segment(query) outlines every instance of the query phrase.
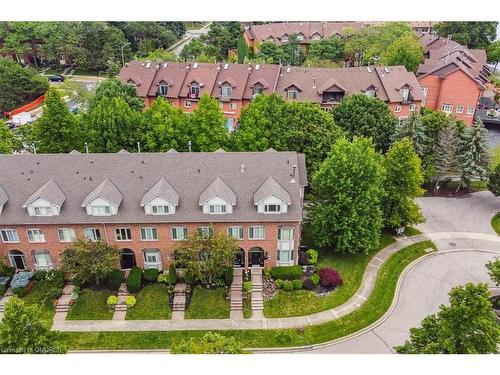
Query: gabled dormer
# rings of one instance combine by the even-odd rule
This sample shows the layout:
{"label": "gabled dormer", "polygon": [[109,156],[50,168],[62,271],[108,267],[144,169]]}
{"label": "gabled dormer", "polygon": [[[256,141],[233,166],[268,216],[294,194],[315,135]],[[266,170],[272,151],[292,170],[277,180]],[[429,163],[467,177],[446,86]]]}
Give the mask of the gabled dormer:
{"label": "gabled dormer", "polygon": [[228,214],[232,213],[234,204],[236,206],[236,194],[219,176],[200,194],[199,201],[199,205],[202,206],[203,213],[208,214]]}
{"label": "gabled dormer", "polygon": [[228,78],[223,81],[219,82],[220,92],[219,100],[222,101],[229,101],[231,98],[233,89],[237,87],[236,83],[235,82],[232,78]]}
{"label": "gabled dormer", "polygon": [[265,89],[269,88],[268,82],[263,79],[258,79],[250,85],[250,87],[252,90],[252,97],[255,97],[263,92]]}
{"label": "gabled dormer", "polygon": [[22,207],[27,209],[29,216],[55,216],[59,215],[61,207],[65,200],[65,195],[56,182],[52,179],[51,179],[41,187],[27,199]]}
{"label": "gabled dormer", "polygon": [[330,78],[324,82],[318,89],[318,94],[321,95],[322,103],[331,104],[340,102],[344,96],[348,94],[347,90],[338,82],[334,78]]}
{"label": "gabled dormer", "polygon": [[364,92],[366,96],[371,97],[377,97],[377,93],[378,89],[374,85],[370,85],[364,90],[361,91]]}
{"label": "gabled dormer", "polygon": [[168,79],[164,80],[161,80],[158,84],[158,88],[157,95],[160,96],[168,96],[168,94],[169,88],[173,86],[173,84],[172,80]]}
{"label": "gabled dormer", "polygon": [[7,203],[8,199],[8,195],[7,193],[1,185],[0,186],[0,215],[1,215],[4,205]]}
{"label": "gabled dormer", "polygon": [[400,93],[402,102],[406,102],[414,100],[412,98],[411,91],[412,87],[410,85],[406,84],[405,84],[398,89],[399,93]]}
{"label": "gabled dormer", "polygon": [[198,82],[195,79],[188,84],[189,87],[188,98],[192,99],[196,99],[199,98],[201,90],[201,89],[203,86],[203,84]]}
{"label": "gabled dormer", "polygon": [[144,207],[145,214],[152,215],[169,215],[174,214],[179,203],[179,195],[173,187],[162,177],[158,182],[149,189],[144,195],[139,206]]}
{"label": "gabled dormer", "polygon": [[269,176],[254,194],[254,203],[257,207],[257,213],[274,214],[286,213],[290,204],[291,206],[291,196],[276,180]]}
{"label": "gabled dormer", "polygon": [[299,97],[299,93],[302,91],[300,87],[299,86],[295,84],[292,84],[285,88],[286,95],[286,99],[291,100],[297,100]]}
{"label": "gabled dormer", "polygon": [[82,207],[86,208],[87,214],[93,216],[105,216],[116,215],[118,211],[118,208],[123,198],[123,195],[111,181],[110,179],[106,178],[103,182],[98,185],[94,190],[90,192],[82,203]]}

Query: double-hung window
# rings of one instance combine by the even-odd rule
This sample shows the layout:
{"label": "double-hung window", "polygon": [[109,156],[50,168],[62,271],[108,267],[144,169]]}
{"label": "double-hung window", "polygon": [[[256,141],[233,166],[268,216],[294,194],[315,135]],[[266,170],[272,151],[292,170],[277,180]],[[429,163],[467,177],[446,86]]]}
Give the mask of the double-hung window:
{"label": "double-hung window", "polygon": [[111,213],[111,207],[106,205],[107,206],[94,206],[92,207],[92,211],[93,215],[100,216],[110,215]]}
{"label": "double-hung window", "polygon": [[229,236],[235,239],[239,240],[243,240],[243,227],[241,226],[232,226],[234,227],[230,227],[227,229],[228,235]]}
{"label": "double-hung window", "polygon": [[19,236],[17,230],[13,229],[2,229],[1,231],[2,241],[5,243],[15,243],[19,242]]}
{"label": "double-hung window", "polygon": [[461,113],[459,114],[463,113],[464,107],[462,106],[457,106],[456,109],[456,113]]}
{"label": "double-hung window", "polygon": [[248,238],[251,240],[264,240],[265,236],[265,233],[264,226],[251,226],[250,228],[249,226],[249,231]]}
{"label": "double-hung window", "polygon": [[157,235],[157,231],[156,228],[152,227],[145,227],[141,228],[141,240],[146,241],[154,241],[158,239]]}
{"label": "double-hung window", "polygon": [[227,206],[225,205],[209,205],[209,213],[212,214],[223,214],[227,212]]}
{"label": "double-hung window", "polygon": [[264,205],[264,212],[267,213],[280,213],[281,211],[281,205],[279,204],[268,204]]}
{"label": "double-hung window", "polygon": [[27,233],[27,237],[29,242],[36,243],[45,242],[45,237],[43,231],[40,229],[29,229],[25,232]]}
{"label": "double-hung window", "polygon": [[34,207],[34,210],[35,216],[49,216],[53,215],[53,211],[52,207],[48,206],[42,206],[40,207]]}
{"label": "double-hung window", "polygon": [[188,231],[187,227],[173,227],[172,230],[172,240],[178,241],[185,240],[188,238]]}
{"label": "double-hung window", "polygon": [[287,99],[292,99],[294,100],[298,98],[298,91],[296,90],[288,90],[287,93]]}
{"label": "double-hung window", "polygon": [[474,107],[468,107],[467,110],[467,115],[473,115],[475,110]]}
{"label": "double-hung window", "polygon": [[221,95],[224,97],[231,97],[232,93],[232,87],[227,85],[225,85],[221,87]]}
{"label": "double-hung window", "polygon": [[131,232],[130,228],[116,228],[115,231],[115,236],[117,241],[128,241],[132,240]]}
{"label": "double-hung window", "polygon": [[213,233],[213,231],[211,227],[199,227],[198,229],[198,233],[205,236],[211,236]]}
{"label": "double-hung window", "polygon": [[449,104],[443,104],[442,107],[442,111],[449,114],[452,113],[453,109],[453,105]]}
{"label": "double-hung window", "polygon": [[294,228],[278,228],[278,242],[277,261],[282,264],[291,264],[293,260],[294,238]]}
{"label": "double-hung window", "polygon": [[60,228],[59,230],[58,228],[58,233],[59,241],[62,242],[71,242],[75,240],[75,238],[76,238],[74,229],[68,228]]}
{"label": "double-hung window", "polygon": [[35,265],[35,269],[38,270],[46,271],[52,269],[53,266],[51,258],[49,252],[46,250],[38,250],[33,252],[33,256]]}
{"label": "double-hung window", "polygon": [[168,205],[155,205],[151,206],[152,213],[156,215],[164,215],[169,213],[169,209]]}
{"label": "double-hung window", "polygon": [[95,241],[99,241],[101,240],[100,231],[98,228],[88,228],[84,229],[84,236],[87,240],[95,242]]}

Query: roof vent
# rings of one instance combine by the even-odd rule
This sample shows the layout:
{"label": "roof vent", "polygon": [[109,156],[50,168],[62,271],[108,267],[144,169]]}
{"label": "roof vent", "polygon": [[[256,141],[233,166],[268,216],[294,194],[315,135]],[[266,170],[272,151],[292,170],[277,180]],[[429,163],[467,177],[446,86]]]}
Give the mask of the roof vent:
{"label": "roof vent", "polygon": [[225,64],[224,65],[224,70],[227,70],[229,65],[227,63]]}
{"label": "roof vent", "polygon": [[146,68],[150,68],[151,64],[149,61],[146,65]]}
{"label": "roof vent", "polygon": [[255,66],[255,70],[259,70],[260,66],[260,64],[258,64]]}
{"label": "roof vent", "polygon": [[198,62],[195,62],[193,65],[193,69],[196,69],[198,66]]}

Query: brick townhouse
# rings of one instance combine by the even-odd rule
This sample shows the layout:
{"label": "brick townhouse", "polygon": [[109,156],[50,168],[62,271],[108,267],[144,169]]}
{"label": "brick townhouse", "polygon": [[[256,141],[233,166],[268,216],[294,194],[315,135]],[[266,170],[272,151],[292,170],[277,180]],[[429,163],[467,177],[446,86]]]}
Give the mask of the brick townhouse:
{"label": "brick townhouse", "polygon": [[307,68],[265,64],[252,64],[149,62],[132,61],[123,67],[119,75],[121,80],[135,86],[139,95],[143,98],[147,108],[158,96],[163,96],[175,106],[181,107],[184,112],[191,112],[196,108],[200,96],[206,93],[218,99],[220,107],[225,117],[227,128],[234,131],[242,108],[246,107],[260,93],[269,94],[275,92],[287,100],[308,101],[317,103],[325,110],[329,110],[346,95],[360,93],[379,98],[386,103],[397,118],[406,118],[410,112],[420,110],[424,96],[416,77],[403,66],[381,67],[327,68]]}
{"label": "brick townhouse", "polygon": [[120,267],[127,270],[135,265],[146,268],[165,269],[174,258],[174,249],[186,238],[197,231],[208,233],[212,230],[224,232],[236,239],[239,249],[235,263],[237,267],[290,265],[296,263],[303,213],[303,194],[307,181],[304,155],[293,152],[278,152],[271,150],[264,152],[232,153],[219,150],[213,153],[179,153],[172,150],[165,153],[148,153],[84,154],[73,152],[69,154],[0,155],[0,166],[3,172],[0,179],[0,256],[5,257],[17,270],[30,269],[44,270],[60,266],[61,253],[75,239],[84,238],[94,241],[100,240],[120,248]]}
{"label": "brick townhouse", "polygon": [[452,114],[469,125],[473,122],[476,107],[483,92],[491,72],[486,63],[486,51],[482,49],[469,49],[450,39],[431,35],[424,35],[421,39],[424,50],[424,62],[418,67],[417,76],[426,96],[424,103],[425,107]]}

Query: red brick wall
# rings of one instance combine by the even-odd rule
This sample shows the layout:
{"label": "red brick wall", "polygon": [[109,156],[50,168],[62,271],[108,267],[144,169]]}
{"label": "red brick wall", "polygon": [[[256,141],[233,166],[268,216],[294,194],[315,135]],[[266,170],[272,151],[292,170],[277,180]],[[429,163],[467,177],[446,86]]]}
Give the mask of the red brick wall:
{"label": "red brick wall", "polygon": [[422,87],[427,87],[427,94],[425,102],[425,107],[431,109],[437,109],[440,94],[441,86],[441,78],[437,76],[433,76],[429,75],[421,78],[419,78],[419,82]]}
{"label": "red brick wall", "polygon": [[[407,117],[412,113],[409,109],[410,105],[409,104],[395,103],[388,103],[388,106],[391,111],[397,118],[403,117]],[[421,106],[421,102],[414,102],[415,106],[415,111],[420,111]],[[402,109],[398,112],[394,111],[399,104],[401,108]]]}
{"label": "red brick wall", "polygon": [[[162,223],[146,224],[93,224],[81,225],[24,225],[4,226],[0,228],[16,229],[21,243],[4,243],[0,241],[0,256],[7,257],[10,250],[19,250],[23,252],[28,269],[34,269],[34,262],[32,254],[32,250],[49,250],[54,266],[60,266],[60,254],[70,244],[59,242],[57,230],[61,228],[73,228],[77,238],[83,238],[83,232],[85,228],[99,228],[102,240],[120,249],[125,248],[133,250],[135,254],[137,265],[143,267],[143,261],[142,250],[148,248],[158,248],[161,252],[163,267],[167,268],[173,255],[173,251],[183,241],[172,241],[171,236],[171,228],[175,226],[184,226],[188,228],[188,233],[193,234],[199,226],[206,226],[206,224],[190,223],[168,224]],[[242,225],[244,232],[243,240],[237,240],[238,246],[245,250],[245,265],[248,265],[248,250],[253,247],[260,247],[269,254],[269,259],[265,261],[265,267],[276,266],[278,226],[293,226],[295,230],[295,246],[294,261],[297,262],[297,254],[300,236],[300,222],[289,223],[275,222],[272,223],[214,223],[214,229],[226,233],[228,227]],[[248,240],[248,228],[253,225],[265,225],[265,240]],[[26,229],[43,229],[46,243],[29,243],[27,238]],[[158,240],[154,241],[141,241],[140,236],[140,227],[156,227]],[[116,241],[114,228],[131,228],[132,241]]]}

